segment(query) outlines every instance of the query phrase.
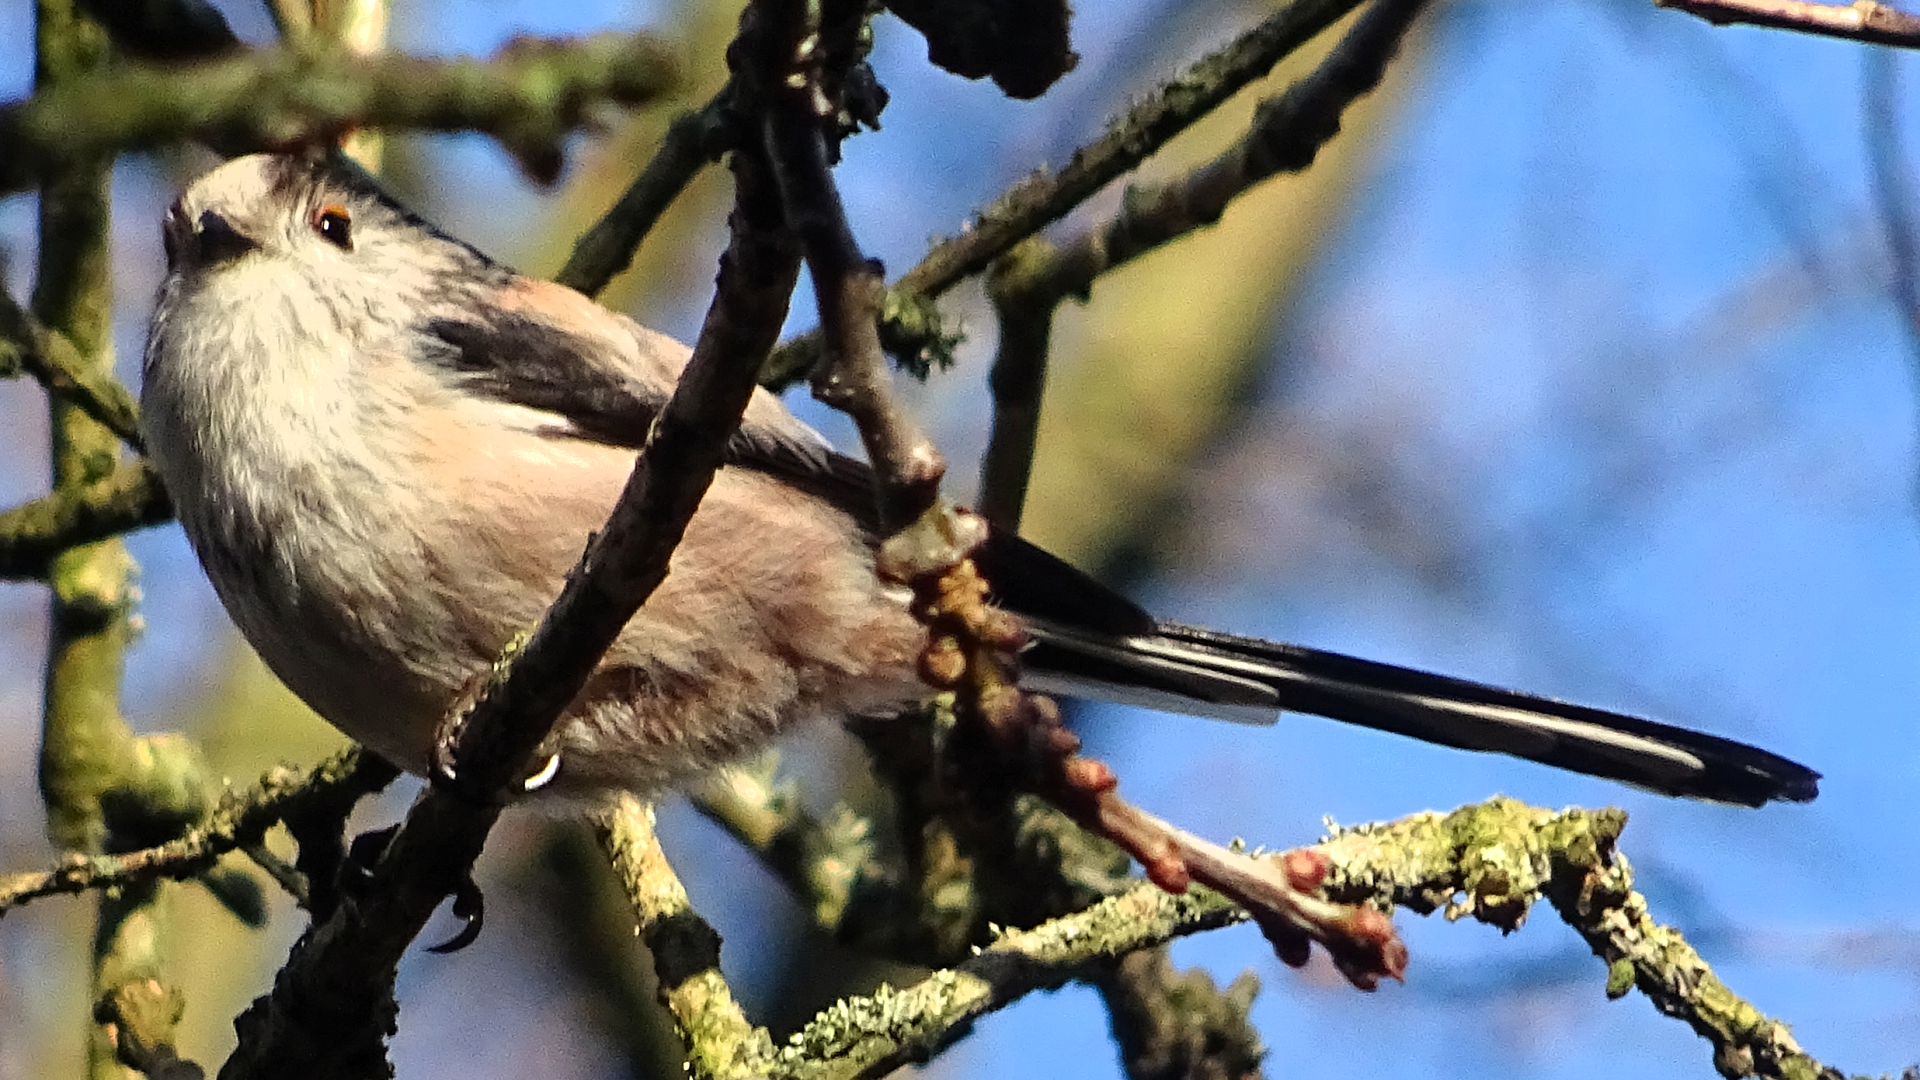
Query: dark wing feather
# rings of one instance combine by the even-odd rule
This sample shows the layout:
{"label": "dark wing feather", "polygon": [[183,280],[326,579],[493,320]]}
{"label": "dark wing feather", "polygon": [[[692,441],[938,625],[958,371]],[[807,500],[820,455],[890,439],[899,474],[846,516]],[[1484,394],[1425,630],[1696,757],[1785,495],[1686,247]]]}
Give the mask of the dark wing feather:
{"label": "dark wing feather", "polygon": [[[488,318],[450,317],[427,322],[428,359],[459,380],[464,390],[554,415],[554,434],[638,450],[671,390],[619,365],[592,362],[591,358],[606,351],[600,343],[556,328],[548,319],[506,311]],[[849,508],[873,501],[852,496],[871,487],[864,465],[834,453],[827,444],[795,421],[791,429],[759,422],[750,414],[728,444],[728,463],[816,484],[824,498]]]}

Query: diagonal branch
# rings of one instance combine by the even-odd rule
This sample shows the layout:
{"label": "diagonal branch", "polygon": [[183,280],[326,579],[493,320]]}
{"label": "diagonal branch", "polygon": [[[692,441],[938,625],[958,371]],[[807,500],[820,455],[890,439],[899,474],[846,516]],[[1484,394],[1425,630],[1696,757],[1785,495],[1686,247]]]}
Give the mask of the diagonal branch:
{"label": "diagonal branch", "polygon": [[609,211],[579,237],[565,266],[553,280],[591,297],[601,292],[612,278],[628,269],[642,240],[699,171],[717,156],[718,136],[729,107],[730,87],[724,87],[701,108],[683,114],[670,123],[657,152]]}
{"label": "diagonal branch", "polygon": [[[967,231],[936,243],[922,260],[894,283],[885,301],[887,323],[882,332],[892,353],[915,355],[943,336],[930,302],[961,281],[981,272],[1020,242],[1060,218],[1110,182],[1129,171],[1248,84],[1268,74],[1274,66],[1357,6],[1361,0],[1294,0],[1228,45],[1200,60],[1109,123],[1102,135],[1075,151],[1067,165],[1057,172],[1040,170],[1010,187],[978,214]],[[770,386],[782,387],[813,367],[820,345],[817,331],[784,344],[770,360],[763,380]]]}
{"label": "diagonal branch", "polygon": [[1017,531],[1034,454],[1053,312],[1067,296],[1086,297],[1096,279],[1146,253],[1218,221],[1233,200],[1274,175],[1304,171],[1339,130],[1345,109],[1377,87],[1405,34],[1425,6],[1424,0],[1374,0],[1313,72],[1258,106],[1248,131],[1218,156],[1173,180],[1148,187],[1130,186],[1114,215],[1057,245],[1030,239],[993,266],[987,285],[1002,331],[990,379],[995,405],[992,432],[982,466],[980,510],[996,526]]}
{"label": "diagonal branch", "polygon": [[640,922],[634,930],[653,957],[660,997],[673,1016],[685,1042],[687,1071],[697,1080],[718,1080],[759,1074],[775,1053],[766,1029],[755,1027],[740,1008],[719,968],[720,937],[692,908],[688,895],[658,844],[651,808],[624,794],[597,823],[597,832]]}

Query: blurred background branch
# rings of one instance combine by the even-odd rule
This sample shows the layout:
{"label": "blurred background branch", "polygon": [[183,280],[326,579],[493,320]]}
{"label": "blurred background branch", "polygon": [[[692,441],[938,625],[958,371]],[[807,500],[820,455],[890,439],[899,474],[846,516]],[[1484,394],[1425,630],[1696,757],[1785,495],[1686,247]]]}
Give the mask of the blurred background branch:
{"label": "blurred background branch", "polygon": [[0,107],[0,141],[11,151],[0,162],[0,193],[24,189],[61,163],[124,149],[146,148],[193,138],[229,152],[291,147],[323,141],[356,129],[477,130],[493,135],[535,177],[550,181],[559,173],[561,141],[599,102],[639,106],[654,100],[672,83],[674,64],[662,45],[642,35],[604,34],[571,42],[526,39],[510,44],[490,61],[422,59],[401,54],[305,53],[283,48],[180,67],[125,64],[65,89],[50,87],[25,102]]}

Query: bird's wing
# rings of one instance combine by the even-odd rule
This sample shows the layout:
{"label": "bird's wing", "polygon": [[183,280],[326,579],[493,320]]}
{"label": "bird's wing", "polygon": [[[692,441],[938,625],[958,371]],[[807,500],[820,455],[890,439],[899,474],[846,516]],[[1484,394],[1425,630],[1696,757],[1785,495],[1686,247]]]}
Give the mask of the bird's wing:
{"label": "bird's wing", "polygon": [[[450,309],[428,323],[435,361],[472,392],[553,415],[553,434],[637,449],[691,354],[684,344],[613,313],[563,286],[516,276],[500,291],[498,304]],[[729,447],[728,464],[769,474],[834,506],[872,531],[878,530],[873,474],[868,464],[839,453],[766,390],[757,390]],[[1135,634],[1152,632],[1153,620],[1143,609],[1062,560],[1013,535],[996,531],[975,556],[1001,603],[1021,614],[1094,633]]]}
{"label": "bird's wing", "polygon": [[[666,402],[690,354],[686,345],[613,313],[564,286],[514,275],[483,305],[448,306],[425,323],[428,358],[467,391],[552,415],[551,434],[636,449],[643,444],[653,419]],[[757,390],[729,447],[729,463],[785,475],[815,478],[845,499],[861,482],[821,436],[795,417],[769,392]]]}

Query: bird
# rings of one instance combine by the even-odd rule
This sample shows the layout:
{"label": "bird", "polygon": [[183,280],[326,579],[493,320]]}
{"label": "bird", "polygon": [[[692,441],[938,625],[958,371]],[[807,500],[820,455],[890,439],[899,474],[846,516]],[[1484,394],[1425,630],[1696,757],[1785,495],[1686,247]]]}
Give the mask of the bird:
{"label": "bird", "polygon": [[[427,222],[338,155],[289,153],[240,156],[188,185],[162,222],[168,264],[143,357],[142,434],[186,534],[231,619],[272,671],[323,718],[398,766],[425,774],[439,721],[514,637],[538,619],[618,497],[647,431],[690,355],[686,346],[563,286],[521,275]],[[756,391],[661,586],[631,620],[564,715],[549,746],[559,771],[528,798],[590,805],[612,792],[658,793],[738,759],[799,725],[903,709],[931,693],[915,672],[926,633],[909,612],[909,595],[874,572],[880,533],[870,466],[835,450],[769,392]],[[1341,654],[1168,622],[1016,534],[995,530],[974,554],[995,603],[1024,621],[1030,642],[1020,659],[1028,688],[1209,717],[1271,724],[1286,712],[1309,713],[1460,749],[1500,753],[1677,796],[1752,807],[1816,797],[1819,773],[1759,747],[1665,723]]]}

